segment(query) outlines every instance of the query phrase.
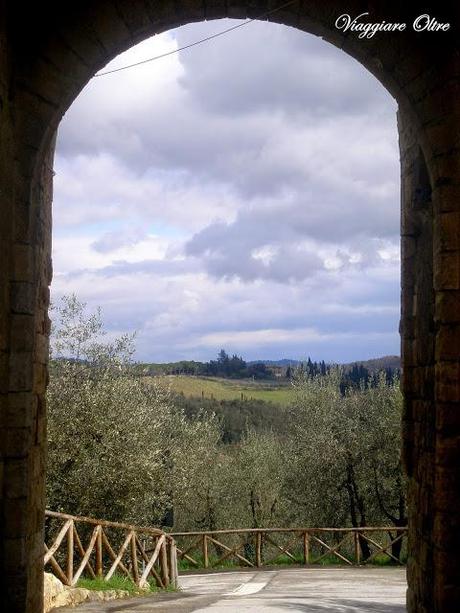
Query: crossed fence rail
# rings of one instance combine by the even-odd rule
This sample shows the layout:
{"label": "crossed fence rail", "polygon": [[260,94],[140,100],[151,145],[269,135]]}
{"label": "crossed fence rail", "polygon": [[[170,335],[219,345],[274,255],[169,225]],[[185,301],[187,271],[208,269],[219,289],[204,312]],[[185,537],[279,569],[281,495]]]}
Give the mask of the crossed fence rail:
{"label": "crossed fence rail", "polygon": [[260,567],[283,563],[306,565],[336,562],[352,566],[376,562],[383,563],[387,562],[403,565],[407,554],[407,527],[320,528],[278,528],[166,533],[158,529],[46,511],[44,557],[44,564],[66,585],[75,586],[81,577],[102,578],[108,581],[118,571],[140,587],[145,587],[151,579],[160,588],[177,587],[178,562],[182,568],[218,568],[229,564],[250,567]]}
{"label": "crossed fence rail", "polygon": [[248,567],[259,567],[282,563],[307,565],[336,562],[352,566],[373,563],[391,563],[403,565],[407,555],[407,527],[367,527],[365,528],[286,528],[231,530],[219,530],[211,532],[193,532],[171,533],[176,542],[178,559],[184,568],[216,568],[230,563]]}
{"label": "crossed fence rail", "polygon": [[75,586],[81,577],[102,578],[108,581],[116,572],[120,572],[140,587],[146,587],[150,579],[159,587],[177,586],[177,561],[175,541],[171,536],[157,529],[64,514],[50,511],[45,512],[45,524],[44,567],[50,567],[55,575],[66,585]]}

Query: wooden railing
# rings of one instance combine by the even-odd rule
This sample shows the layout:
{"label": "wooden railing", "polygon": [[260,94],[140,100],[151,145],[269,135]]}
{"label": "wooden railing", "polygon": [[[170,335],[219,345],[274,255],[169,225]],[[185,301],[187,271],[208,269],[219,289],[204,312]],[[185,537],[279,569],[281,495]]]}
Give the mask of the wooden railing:
{"label": "wooden railing", "polygon": [[221,530],[210,532],[197,532],[171,533],[176,542],[178,560],[182,568],[216,568],[231,564],[250,567],[259,567],[277,564],[298,564],[305,565],[327,563],[341,563],[349,566],[374,563],[391,563],[403,565],[406,557],[407,527],[367,527],[365,528],[316,528],[312,529],[296,528],[281,529],[277,528],[265,529]]}
{"label": "wooden railing", "polygon": [[281,564],[309,565],[335,562],[347,565],[382,563],[404,564],[406,557],[407,527],[327,528],[286,528],[219,530],[211,532],[187,532],[167,534],[158,529],[100,520],[46,511],[44,564],[66,585],[75,586],[81,577],[110,579],[116,573],[121,573],[140,587],[145,587],[150,579],[159,587],[177,586],[178,562],[183,569],[218,568],[228,565],[259,567]]}
{"label": "wooden railing", "polygon": [[175,541],[171,536],[157,529],[140,527],[119,523],[69,515],[46,510],[44,564],[66,585],[75,586],[81,577],[110,579],[116,573],[121,573],[140,587],[146,587],[149,580],[153,580],[158,587],[177,586],[177,561]]}

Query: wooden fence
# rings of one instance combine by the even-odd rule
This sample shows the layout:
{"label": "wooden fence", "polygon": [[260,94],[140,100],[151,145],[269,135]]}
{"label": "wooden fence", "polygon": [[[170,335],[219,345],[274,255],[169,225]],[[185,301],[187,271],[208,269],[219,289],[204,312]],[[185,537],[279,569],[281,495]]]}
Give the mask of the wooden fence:
{"label": "wooden fence", "polygon": [[177,586],[177,561],[175,541],[171,536],[157,529],[140,527],[119,523],[69,515],[46,510],[44,564],[66,585],[75,586],[80,578],[84,576],[95,579],[102,578],[108,581],[116,572],[124,575],[140,587],[145,587],[151,578],[160,587]]}
{"label": "wooden fence", "polygon": [[233,564],[249,567],[259,567],[277,564],[295,564],[306,565],[326,563],[336,563],[348,565],[355,565],[376,563],[381,564],[390,563],[403,565],[407,554],[407,527],[367,527],[365,528],[322,528],[306,529],[302,528],[282,529],[274,528],[268,529],[224,530],[204,532],[171,533],[176,542],[178,560],[182,568],[215,568]]}
{"label": "wooden fence", "polygon": [[44,564],[66,585],[75,586],[81,577],[110,579],[115,572],[123,574],[141,588],[151,579],[160,587],[177,586],[178,562],[182,569],[219,568],[228,565],[259,567],[281,564],[310,565],[335,562],[349,566],[376,563],[404,564],[407,553],[407,527],[327,528],[281,528],[230,530],[221,530],[210,532],[187,532],[167,534],[158,529],[100,520],[46,511]]}

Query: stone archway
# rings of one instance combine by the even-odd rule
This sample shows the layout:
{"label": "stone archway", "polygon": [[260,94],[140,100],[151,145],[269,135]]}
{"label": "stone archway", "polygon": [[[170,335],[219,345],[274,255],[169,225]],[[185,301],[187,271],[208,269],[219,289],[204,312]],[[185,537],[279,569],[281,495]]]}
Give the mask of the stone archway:
{"label": "stone archway", "polygon": [[[448,1],[431,11],[439,21],[452,23],[450,31],[415,33],[410,25],[421,11],[410,3],[349,0],[296,0],[270,16],[271,20],[321,36],[353,56],[380,80],[398,102],[402,177],[402,310],[401,325],[405,404],[403,428],[405,465],[408,473],[410,512],[409,610],[428,613],[455,610],[460,606],[459,542],[460,330],[460,111],[455,102],[459,92],[460,66],[457,29],[460,22],[455,3]],[[114,56],[151,35],[189,22],[225,17],[256,17],[284,3],[269,0],[83,0],[58,4],[45,0],[32,6],[20,1],[1,0],[0,43],[0,241],[0,391],[2,430],[2,490],[0,552],[3,601],[10,612],[41,611],[44,481],[46,422],[44,395],[46,389],[49,323],[47,313],[51,275],[50,244],[54,134],[62,116],[89,79]],[[355,33],[343,33],[334,28],[335,19],[345,11],[353,16],[368,11],[372,21],[408,22],[406,32],[381,32],[370,39],[359,39]]]}

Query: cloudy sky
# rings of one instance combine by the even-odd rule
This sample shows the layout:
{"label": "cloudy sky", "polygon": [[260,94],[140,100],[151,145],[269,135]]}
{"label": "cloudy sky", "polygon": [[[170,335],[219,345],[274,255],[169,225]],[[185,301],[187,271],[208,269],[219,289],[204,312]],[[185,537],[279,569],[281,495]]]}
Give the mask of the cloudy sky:
{"label": "cloudy sky", "polygon": [[[92,309],[100,305],[110,334],[137,330],[137,359],[152,361],[213,358],[221,346],[248,359],[311,358],[340,362],[399,353],[399,172],[395,100],[352,58],[320,39],[283,26],[255,22],[218,39],[143,66],[93,79],[74,103],[61,123],[55,167],[53,300],[72,291]],[[122,66],[175,49],[236,23],[225,20],[186,26],[148,40],[120,56],[106,68]]]}

